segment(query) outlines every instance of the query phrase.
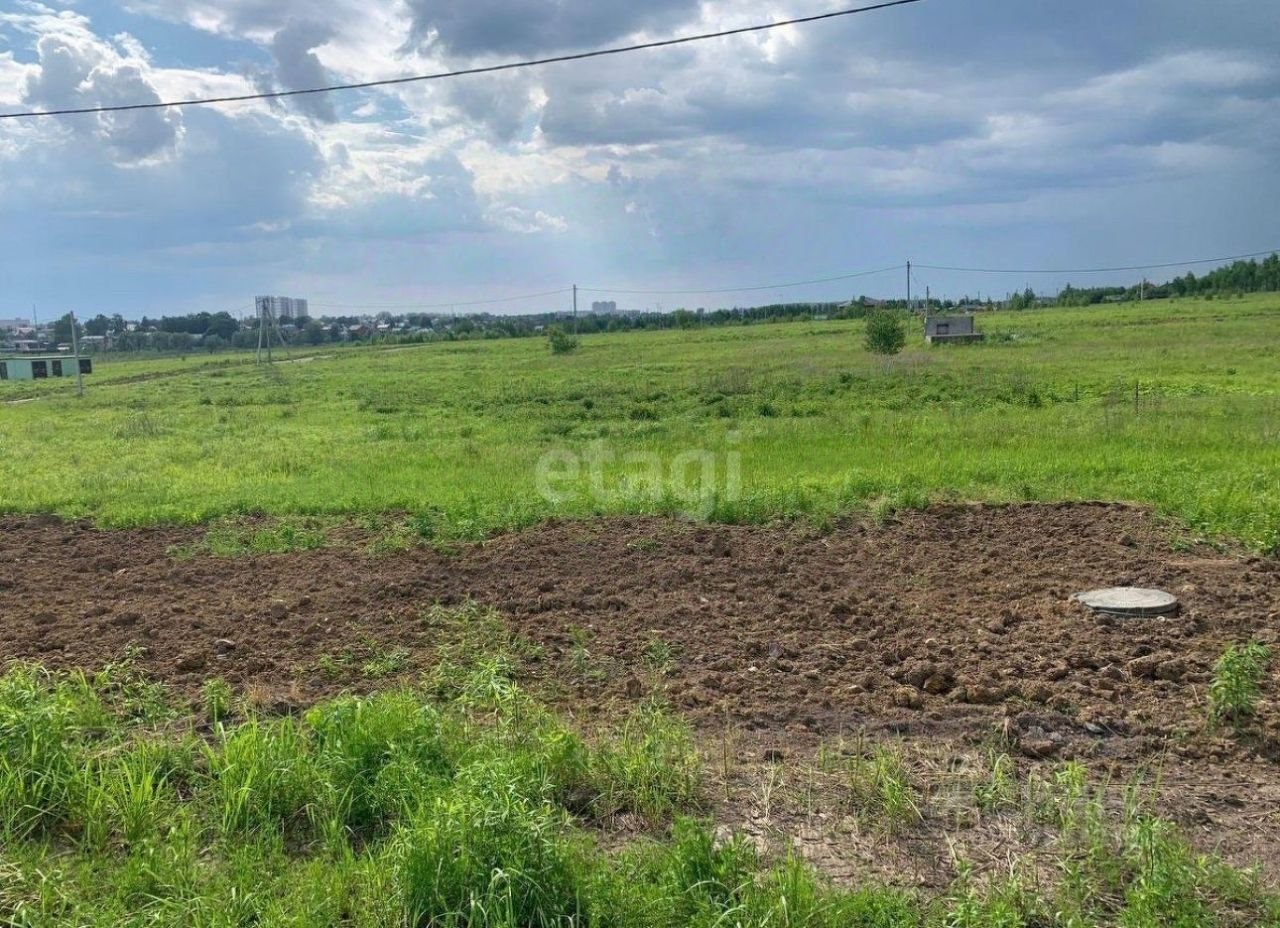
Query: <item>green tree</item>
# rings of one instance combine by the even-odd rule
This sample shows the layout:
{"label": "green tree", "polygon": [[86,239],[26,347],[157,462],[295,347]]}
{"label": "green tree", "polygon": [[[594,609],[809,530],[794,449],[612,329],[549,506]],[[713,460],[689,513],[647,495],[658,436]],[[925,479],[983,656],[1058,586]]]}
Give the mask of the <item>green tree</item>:
{"label": "green tree", "polygon": [[323,324],[317,321],[309,321],[303,328],[303,338],[308,344],[315,345],[323,344],[329,337],[329,333]]}
{"label": "green tree", "polygon": [[106,336],[111,329],[111,320],[106,316],[102,314],[101,313],[84,323],[83,329],[86,334],[93,336]]}
{"label": "green tree", "polygon": [[[53,326],[53,341],[57,344],[70,344],[72,341],[71,313],[68,313],[56,321]],[[77,334],[83,334],[83,326],[77,322]]]}
{"label": "green tree", "polygon": [[866,349],[877,354],[891,355],[899,353],[906,344],[906,327],[900,313],[889,311],[877,311],[867,315],[865,342]]}

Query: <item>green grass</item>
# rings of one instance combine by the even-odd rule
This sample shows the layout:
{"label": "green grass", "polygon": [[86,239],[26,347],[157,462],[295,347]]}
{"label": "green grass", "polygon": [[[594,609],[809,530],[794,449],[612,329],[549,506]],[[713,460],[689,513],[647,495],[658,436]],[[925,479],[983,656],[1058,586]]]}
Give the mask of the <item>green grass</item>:
{"label": "green grass", "polygon": [[[979,926],[1243,926],[1280,918],[1280,905],[1258,883],[1257,876],[1193,851],[1170,823],[1150,814],[1134,792],[1117,814],[1092,789],[1079,764],[1028,785],[1057,873],[980,877],[961,860],[952,890],[932,897],[874,883],[837,889],[794,855],[765,860],[742,839],[717,836],[696,816],[703,803],[698,759],[686,728],[658,706],[643,706],[617,736],[586,740],[513,684],[495,688],[493,655],[475,655],[459,672],[472,677],[448,700],[412,688],[331,700],[293,717],[240,716],[205,727],[140,679],[127,660],[91,678],[17,664],[0,676],[0,924],[20,926],[103,926],[125,924],[309,926],[550,926],[883,928]],[[865,763],[867,794],[890,815],[909,777],[901,759],[882,754]],[[617,814],[643,817],[651,828],[625,842],[600,840]]]}
{"label": "green grass", "polygon": [[[1124,500],[1149,504],[1205,535],[1231,537],[1268,551],[1280,543],[1280,375],[1274,347],[1280,297],[1264,295],[1234,300],[1159,302],[1115,307],[994,314],[979,321],[989,340],[975,347],[928,349],[914,331],[904,354],[885,360],[863,351],[860,323],[831,322],[592,336],[571,356],[552,356],[541,339],[438,344],[393,351],[348,350],[303,365],[195,367],[195,360],[145,362],[178,374],[155,381],[96,375],[83,402],[63,390],[5,409],[0,424],[0,511],[89,516],[109,525],[200,522],[262,513],[293,518],[401,513],[418,540],[472,538],[556,516],[688,512],[734,522],[797,516],[822,521],[842,513],[944,500]],[[228,532],[218,543],[231,550],[270,550],[314,543],[302,522],[299,536]],[[539,493],[539,461],[557,496]],[[710,452],[707,474],[688,452]],[[1,401],[19,385],[2,385]]]}

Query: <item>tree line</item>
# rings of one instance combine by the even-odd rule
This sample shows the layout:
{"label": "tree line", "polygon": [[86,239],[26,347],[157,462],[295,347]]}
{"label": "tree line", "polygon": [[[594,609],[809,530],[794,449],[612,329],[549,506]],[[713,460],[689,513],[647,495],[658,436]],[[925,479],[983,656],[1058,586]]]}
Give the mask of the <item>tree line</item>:
{"label": "tree line", "polygon": [[[287,319],[291,342],[314,346],[347,341],[398,343],[540,336],[556,325],[573,334],[697,328],[707,326],[767,324],[826,319],[859,319],[874,311],[919,308],[922,301],[878,300],[861,295],[848,302],[795,302],[731,308],[638,312],[612,314],[549,312],[511,316],[478,313],[455,317],[412,312],[398,316],[383,312],[374,317],[347,316],[316,319],[301,317]],[[1280,255],[1273,254],[1262,260],[1237,261],[1198,276],[1190,272],[1160,284],[1143,281],[1129,286],[1079,287],[1069,284],[1054,297],[1044,298],[1029,287],[998,304],[988,298],[982,305],[971,299],[931,301],[931,308],[946,310],[977,305],[1022,310],[1042,305],[1085,306],[1107,302],[1280,291]],[[228,312],[204,313],[141,319],[133,329],[120,314],[98,314],[80,324],[81,335],[110,336],[113,351],[187,352],[253,348],[258,342],[257,319],[242,323]],[[54,323],[52,337],[55,343],[71,342],[70,314]]]}

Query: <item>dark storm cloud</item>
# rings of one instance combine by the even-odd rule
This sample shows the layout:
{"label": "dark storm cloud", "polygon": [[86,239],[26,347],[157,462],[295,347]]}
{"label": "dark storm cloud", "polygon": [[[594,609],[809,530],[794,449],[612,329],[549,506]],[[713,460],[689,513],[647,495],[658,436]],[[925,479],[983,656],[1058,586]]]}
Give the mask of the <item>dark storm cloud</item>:
{"label": "dark storm cloud", "polygon": [[513,54],[530,55],[607,43],[639,30],[660,26],[667,33],[697,14],[699,3],[692,0],[498,0],[405,0],[412,16],[411,41],[417,44],[437,42],[456,55]]}

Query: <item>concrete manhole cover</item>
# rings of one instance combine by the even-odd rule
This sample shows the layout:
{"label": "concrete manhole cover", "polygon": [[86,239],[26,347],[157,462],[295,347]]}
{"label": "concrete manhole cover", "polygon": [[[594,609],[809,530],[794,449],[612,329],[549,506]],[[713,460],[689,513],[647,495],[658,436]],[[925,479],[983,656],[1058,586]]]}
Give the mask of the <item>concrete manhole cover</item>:
{"label": "concrete manhole cover", "polygon": [[1176,613],[1179,608],[1179,601],[1175,596],[1161,590],[1130,587],[1116,587],[1085,592],[1075,594],[1072,598],[1092,610],[1116,616],[1138,617],[1166,615]]}

